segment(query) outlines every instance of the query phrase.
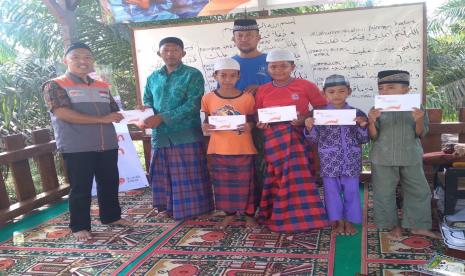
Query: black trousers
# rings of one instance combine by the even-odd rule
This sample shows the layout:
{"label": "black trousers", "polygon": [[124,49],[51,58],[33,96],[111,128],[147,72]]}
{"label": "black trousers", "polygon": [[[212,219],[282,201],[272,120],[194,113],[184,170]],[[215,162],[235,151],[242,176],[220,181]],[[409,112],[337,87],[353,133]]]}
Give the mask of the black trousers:
{"label": "black trousers", "polygon": [[91,193],[94,176],[97,184],[97,193],[100,219],[103,224],[107,224],[121,219],[121,210],[118,199],[119,179],[119,174],[117,165],[118,155],[118,149],[99,152],[90,152],[64,153],[63,156],[71,188],[69,195],[70,227],[73,232],[84,230],[90,231],[91,225],[90,213],[91,199]]}

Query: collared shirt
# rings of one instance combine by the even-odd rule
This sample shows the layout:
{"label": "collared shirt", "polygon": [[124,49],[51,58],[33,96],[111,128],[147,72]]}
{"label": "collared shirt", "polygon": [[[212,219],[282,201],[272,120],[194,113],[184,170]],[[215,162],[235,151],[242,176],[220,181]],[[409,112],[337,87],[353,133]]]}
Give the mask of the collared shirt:
{"label": "collared shirt", "polygon": [[204,91],[204,80],[202,74],[198,69],[185,65],[181,63],[174,71],[167,75],[166,66],[164,66],[160,69],[155,71],[148,77],[143,100],[144,104],[153,108],[155,114],[159,114],[164,121],[157,127],[152,130],[152,145],[154,148],[203,141],[203,134],[201,130],[200,113],[200,104]]}
{"label": "collared shirt", "polygon": [[256,109],[280,106],[287,106],[296,105],[296,110],[298,115],[305,115],[309,113],[309,103],[314,107],[319,107],[327,104],[327,100],[322,95],[318,87],[312,82],[302,79],[292,79],[287,85],[279,87],[270,82],[260,86],[255,96],[256,105]]}
{"label": "collared shirt", "polygon": [[[52,80],[44,83],[42,90],[43,90],[43,95],[45,102],[48,111],[53,113],[53,110],[60,107],[66,107],[71,108],[71,101],[65,89],[58,85],[58,83]],[[66,72],[65,75],[70,78],[73,82],[85,84],[90,85],[95,81],[87,75],[86,80],[84,80],[78,76],[70,72]],[[110,97],[110,106],[112,112],[119,111],[119,107],[112,97]]]}
{"label": "collared shirt", "polygon": [[416,124],[410,111],[405,111],[403,112],[382,112],[381,115],[376,122],[377,136],[373,141],[372,148],[370,152],[370,158],[373,164],[388,166],[404,166],[415,165],[422,162],[423,150],[420,140],[429,130],[429,121],[426,111],[423,119],[424,123],[424,129],[421,135],[417,135],[415,129]]}
{"label": "collared shirt", "polygon": [[[357,125],[345,125],[341,126],[335,125],[315,125],[309,133],[305,127],[304,132],[305,138],[318,145],[318,152],[320,159],[320,175],[324,177],[357,176],[361,173],[361,144],[367,143],[369,140],[367,129]],[[364,112],[356,108],[356,117],[367,117]],[[355,109],[346,103],[342,109]],[[336,109],[333,105],[329,104],[323,109]]]}

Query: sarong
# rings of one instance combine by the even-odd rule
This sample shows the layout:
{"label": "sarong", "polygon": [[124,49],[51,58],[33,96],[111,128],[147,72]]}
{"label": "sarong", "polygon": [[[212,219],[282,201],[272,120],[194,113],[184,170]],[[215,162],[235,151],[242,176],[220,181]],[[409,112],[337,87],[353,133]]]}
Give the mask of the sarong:
{"label": "sarong", "polygon": [[200,215],[213,210],[213,205],[212,190],[206,164],[205,147],[203,142],[197,142],[188,144],[174,145],[153,150],[150,172],[150,181],[153,193],[153,206],[160,211],[166,211],[172,214],[174,219],[179,220]]}
{"label": "sarong", "polygon": [[279,123],[274,125],[264,131],[265,137],[265,159],[267,163],[267,173],[265,179],[264,187],[260,204],[259,220],[269,227],[272,231],[281,232],[298,232],[316,228],[324,227],[328,225],[327,215],[323,204],[320,197],[318,189],[311,174],[311,166],[307,149],[304,145],[303,132],[303,128],[293,126],[288,123]]}
{"label": "sarong", "polygon": [[228,212],[236,212],[250,214],[255,214],[254,193],[254,155],[220,155],[212,154],[210,159],[211,163],[211,176],[214,189],[216,209]]}

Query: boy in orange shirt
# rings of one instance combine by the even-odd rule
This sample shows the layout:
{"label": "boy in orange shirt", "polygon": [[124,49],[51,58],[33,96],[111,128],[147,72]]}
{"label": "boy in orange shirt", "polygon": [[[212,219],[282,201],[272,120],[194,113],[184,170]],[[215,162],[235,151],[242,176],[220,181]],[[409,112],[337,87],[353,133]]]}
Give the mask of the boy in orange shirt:
{"label": "boy in orange shirt", "polygon": [[254,156],[256,152],[252,139],[251,133],[254,123],[249,119],[244,124],[240,124],[236,130],[216,130],[214,125],[207,123],[209,116],[245,115],[249,118],[253,118],[255,111],[255,102],[252,95],[241,91],[234,87],[239,78],[240,64],[231,58],[218,59],[214,66],[214,78],[219,83],[219,88],[204,95],[201,102],[201,111],[205,113],[206,119],[202,127],[205,132],[211,135],[207,153],[212,160],[211,175],[214,187],[216,208],[225,212],[226,216],[218,227],[224,229],[235,220],[237,213],[244,213],[247,227],[252,227],[256,225],[254,217],[255,212],[254,199]]}

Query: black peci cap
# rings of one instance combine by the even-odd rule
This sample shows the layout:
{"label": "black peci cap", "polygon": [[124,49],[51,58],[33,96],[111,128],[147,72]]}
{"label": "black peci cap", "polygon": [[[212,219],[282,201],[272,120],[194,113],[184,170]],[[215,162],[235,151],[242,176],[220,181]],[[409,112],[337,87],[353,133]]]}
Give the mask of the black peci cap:
{"label": "black peci cap", "polygon": [[88,45],[82,42],[73,42],[75,43],[71,43],[66,49],[64,54],[65,56],[70,52],[75,49],[85,49],[92,53],[92,51]]}
{"label": "black peci cap", "polygon": [[389,83],[397,83],[409,85],[410,83],[410,75],[408,71],[398,70],[384,70],[386,71],[382,71],[378,72],[378,85]]}
{"label": "black peci cap", "polygon": [[254,19],[238,19],[234,20],[233,32],[238,31],[244,31],[255,30],[259,30],[259,28],[256,20]]}

